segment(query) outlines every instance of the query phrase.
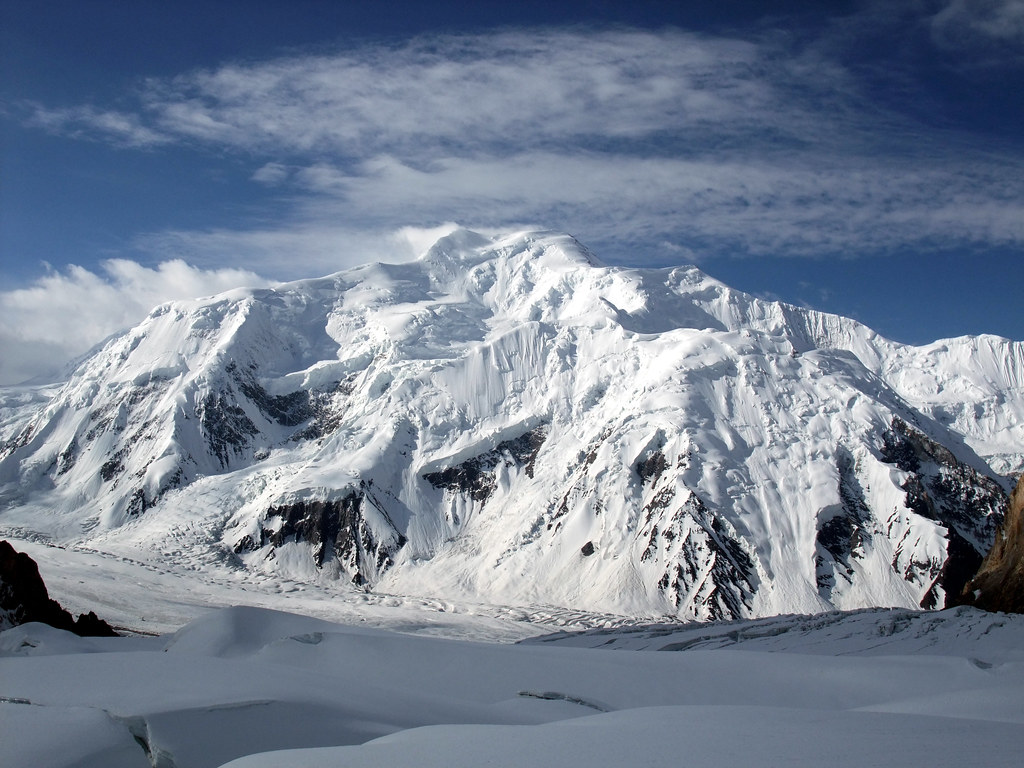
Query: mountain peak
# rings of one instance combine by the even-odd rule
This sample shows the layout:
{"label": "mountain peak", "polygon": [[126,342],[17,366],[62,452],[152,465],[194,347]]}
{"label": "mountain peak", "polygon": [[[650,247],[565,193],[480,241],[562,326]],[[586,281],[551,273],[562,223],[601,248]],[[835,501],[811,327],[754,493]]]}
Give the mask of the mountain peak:
{"label": "mountain peak", "polygon": [[542,260],[551,265],[561,262],[571,265],[605,267],[587,248],[571,235],[557,231],[525,230],[501,234],[487,235],[467,229],[459,228],[437,240],[420,258],[426,261],[437,261],[452,260],[473,263],[483,260],[499,258],[509,259],[524,257]]}

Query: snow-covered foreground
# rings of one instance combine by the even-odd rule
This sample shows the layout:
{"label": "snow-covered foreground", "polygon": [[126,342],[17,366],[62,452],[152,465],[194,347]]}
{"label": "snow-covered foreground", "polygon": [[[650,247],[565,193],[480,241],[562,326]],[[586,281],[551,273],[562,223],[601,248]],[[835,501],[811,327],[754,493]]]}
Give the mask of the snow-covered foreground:
{"label": "snow-covered foreground", "polygon": [[[581,634],[547,635],[519,644],[459,640],[347,625],[250,606],[210,611],[169,636],[85,640],[37,624],[0,633],[0,764],[6,766],[188,767],[401,766],[652,766],[823,765],[1017,766],[1024,746],[1024,616],[990,615],[967,607],[939,613],[881,610],[701,626],[668,625],[601,629]],[[450,617],[452,630],[478,617]]]}

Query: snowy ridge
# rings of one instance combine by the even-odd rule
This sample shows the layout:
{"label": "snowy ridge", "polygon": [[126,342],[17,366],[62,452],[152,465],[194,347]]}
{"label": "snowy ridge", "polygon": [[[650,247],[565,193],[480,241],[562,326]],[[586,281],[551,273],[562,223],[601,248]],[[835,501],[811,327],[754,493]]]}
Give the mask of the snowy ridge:
{"label": "snowy ridge", "polygon": [[157,561],[186,559],[202,569],[230,569],[402,594],[563,606],[608,613],[706,620],[876,606],[939,607],[960,588],[989,546],[1005,504],[1006,474],[1024,469],[1024,344],[988,337],[953,339],[918,348],[898,345],[847,319],[760,300],[729,288],[691,267],[648,271],[606,267],[568,235],[524,232],[498,239],[457,230],[409,265],[370,265],[316,280],[165,305],[91,356],[45,404],[5,399],[0,467],[0,529],[36,531],[60,542]]}

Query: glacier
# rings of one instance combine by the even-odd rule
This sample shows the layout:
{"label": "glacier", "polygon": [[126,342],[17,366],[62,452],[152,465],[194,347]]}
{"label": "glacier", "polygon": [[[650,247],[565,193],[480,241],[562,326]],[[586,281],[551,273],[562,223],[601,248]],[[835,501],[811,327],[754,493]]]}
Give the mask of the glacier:
{"label": "glacier", "polygon": [[572,609],[610,615],[706,621],[880,606],[940,608],[958,593],[994,540],[1011,478],[1024,469],[1024,343],[988,336],[948,339],[918,347],[897,344],[852,320],[739,293],[693,267],[634,269],[605,265],[571,236],[545,231],[492,236],[457,229],[412,263],[369,265],[322,278],[166,304],[89,355],[59,386],[6,389],[0,396],[0,535],[120,558],[163,571],[244,583],[253,588],[290,581],[324,590]]}

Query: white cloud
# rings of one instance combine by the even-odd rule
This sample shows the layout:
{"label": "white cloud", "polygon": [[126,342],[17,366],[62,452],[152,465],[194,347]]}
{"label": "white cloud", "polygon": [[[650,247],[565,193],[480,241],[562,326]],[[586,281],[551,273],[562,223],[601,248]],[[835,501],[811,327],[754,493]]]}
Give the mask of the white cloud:
{"label": "white cloud", "polygon": [[982,46],[996,42],[1019,47],[1024,45],[1024,0],[950,0],[931,19],[933,37],[940,46],[958,48]]}
{"label": "white cloud", "polygon": [[287,179],[290,175],[290,171],[288,167],[280,163],[270,162],[262,166],[255,171],[251,178],[254,181],[271,186],[278,185]]}
{"label": "white cloud", "polygon": [[172,138],[143,124],[142,118],[135,114],[109,110],[101,110],[89,105],[58,109],[49,109],[40,105],[32,104],[30,123],[54,133],[66,133],[76,137],[93,136],[111,141],[116,144],[131,147],[146,147],[169,143]]}
{"label": "white cloud", "polygon": [[418,256],[422,255],[440,239],[449,235],[461,227],[455,222],[448,222],[432,227],[418,227],[406,226],[401,228],[391,237],[407,247],[409,252]]}
{"label": "white cloud", "polygon": [[735,40],[705,38],[679,31],[576,33],[538,31],[418,38],[400,46],[368,46],[329,56],[304,56],[195,72],[167,81],[151,82],[143,97],[145,117],[167,133],[252,149],[325,150],[356,156],[404,148],[429,155],[433,146],[452,141],[465,146],[495,143],[521,145],[583,136],[634,137],[681,126],[719,124],[742,119],[753,109],[762,114],[765,100],[771,99],[757,71],[766,64],[755,45]]}
{"label": "white cloud", "polygon": [[[782,54],[763,43],[703,36],[677,30],[582,32],[527,30],[486,34],[420,37],[397,46],[367,45],[331,55],[308,55],[190,72],[171,79],[144,81],[134,115],[115,113],[128,130],[146,125],[154,138],[170,136],[277,155],[323,153],[353,160],[386,153],[425,161],[453,150],[497,152],[591,140],[630,142],[672,132],[704,145],[770,130],[797,142],[824,135],[820,130],[821,107],[841,101],[851,86],[841,69],[820,61]],[[38,106],[37,121],[66,130],[112,130],[93,106],[51,111]]]}
{"label": "white cloud", "polygon": [[[372,228],[365,221],[361,226],[330,223],[337,218],[337,202],[330,202],[318,216],[282,221],[275,227],[241,230],[224,229],[168,231],[140,236],[135,247],[166,259],[183,258],[199,267],[212,268],[227,262],[244,265],[245,269],[286,280],[325,275],[370,262],[399,263],[415,259],[431,244],[457,225],[451,224],[431,225],[426,227]],[[430,239],[433,232],[438,232],[437,238]]]}
{"label": "white cloud", "polygon": [[52,375],[68,360],[85,352],[109,335],[139,322],[155,306],[165,301],[207,295],[242,286],[267,285],[266,280],[249,271],[237,269],[201,270],[178,260],[164,262],[155,268],[149,268],[132,261],[118,259],[104,262],[102,273],[98,274],[78,266],[71,266],[62,272],[52,272],[26,288],[0,292],[0,346],[5,350],[0,362],[0,384],[12,384],[35,377]]}
{"label": "white cloud", "polygon": [[[227,238],[235,252],[250,253],[256,240],[297,255],[301,262],[327,268],[333,263],[317,257],[313,249],[333,242],[333,252],[351,252],[357,242],[357,257],[380,253],[359,238],[360,227],[384,231],[402,221],[439,221],[447,211],[459,211],[462,224],[474,228],[516,228],[526,223],[578,233],[605,258],[613,255],[601,249],[616,243],[645,240],[654,244],[670,241],[690,252],[731,250],[737,253],[778,253],[801,256],[893,249],[912,243],[941,247],[942,243],[1024,245],[1024,201],[1014,193],[1023,170],[1019,164],[982,167],[952,160],[944,168],[922,167],[911,160],[890,158],[753,160],[621,157],[589,153],[526,152],[509,157],[443,158],[423,170],[390,156],[372,158],[348,174],[319,165],[315,169],[317,196],[307,199],[276,232],[250,233],[254,241],[240,248],[250,234],[194,233],[189,237],[190,259],[204,253],[229,252],[217,243]],[[347,222],[325,230],[320,222]],[[276,275],[270,262],[261,267]]]}

